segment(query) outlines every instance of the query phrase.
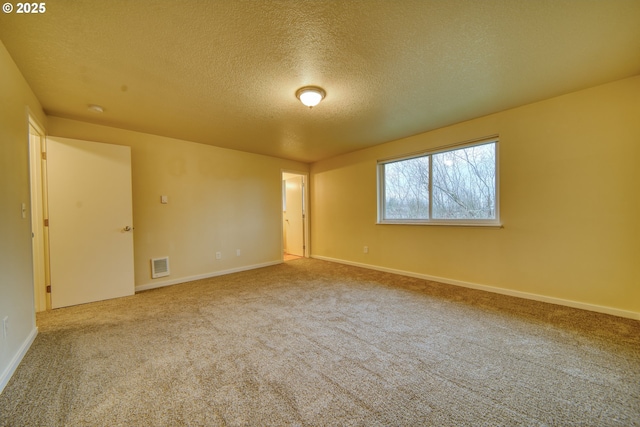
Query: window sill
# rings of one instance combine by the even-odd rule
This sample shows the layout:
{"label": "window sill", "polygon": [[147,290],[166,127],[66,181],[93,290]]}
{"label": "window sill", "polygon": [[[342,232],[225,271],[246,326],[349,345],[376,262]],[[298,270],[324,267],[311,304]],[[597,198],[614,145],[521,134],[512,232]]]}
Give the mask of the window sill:
{"label": "window sill", "polygon": [[376,222],[376,225],[397,225],[430,226],[443,226],[466,227],[498,228],[505,228],[500,222],[481,222],[449,221],[404,221],[384,220]]}

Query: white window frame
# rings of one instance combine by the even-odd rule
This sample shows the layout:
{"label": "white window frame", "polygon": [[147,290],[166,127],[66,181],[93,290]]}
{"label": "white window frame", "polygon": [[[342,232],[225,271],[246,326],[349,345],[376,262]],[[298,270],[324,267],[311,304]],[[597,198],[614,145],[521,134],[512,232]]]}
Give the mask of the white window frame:
{"label": "white window frame", "polygon": [[[499,138],[497,134],[492,136],[486,137],[449,145],[396,157],[381,159],[377,161],[377,224],[423,225],[468,226],[497,227],[503,227],[500,220],[499,169]],[[463,149],[469,147],[488,144],[495,143],[495,219],[432,219],[432,156],[436,154]],[[429,219],[384,219],[385,207],[385,178],[384,173],[386,164],[406,160],[422,157],[430,156],[429,163]]]}

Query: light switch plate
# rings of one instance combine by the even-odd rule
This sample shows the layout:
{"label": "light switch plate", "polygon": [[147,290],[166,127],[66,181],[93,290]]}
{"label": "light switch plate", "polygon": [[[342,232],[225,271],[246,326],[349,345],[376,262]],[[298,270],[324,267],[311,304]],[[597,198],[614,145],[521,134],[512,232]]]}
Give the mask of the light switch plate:
{"label": "light switch plate", "polygon": [[162,195],[161,198],[161,203],[164,204],[168,204],[168,196],[164,195]]}

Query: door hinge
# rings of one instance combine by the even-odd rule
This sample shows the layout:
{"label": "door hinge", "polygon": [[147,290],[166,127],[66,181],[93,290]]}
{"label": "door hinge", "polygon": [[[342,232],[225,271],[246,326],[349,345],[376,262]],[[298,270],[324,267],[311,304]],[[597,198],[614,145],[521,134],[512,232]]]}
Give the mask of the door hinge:
{"label": "door hinge", "polygon": [[49,225],[49,219],[44,219],[44,226],[48,227]]}
{"label": "door hinge", "polygon": [[43,151],[41,154],[42,154],[42,160],[47,160],[47,153]]}
{"label": "door hinge", "polygon": [[47,285],[49,286],[46,286],[46,293],[51,293],[51,285]]}

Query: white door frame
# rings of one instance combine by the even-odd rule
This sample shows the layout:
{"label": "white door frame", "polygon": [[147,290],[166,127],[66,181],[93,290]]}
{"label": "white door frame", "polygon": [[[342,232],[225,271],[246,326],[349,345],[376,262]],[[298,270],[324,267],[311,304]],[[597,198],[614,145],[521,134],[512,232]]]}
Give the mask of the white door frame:
{"label": "white door frame", "polygon": [[[283,188],[282,184],[285,174],[290,174],[302,176],[304,185],[303,186],[303,225],[304,231],[303,235],[304,255],[305,259],[310,257],[310,239],[309,212],[309,173],[300,171],[281,169],[281,187]],[[281,256],[284,260],[284,211],[281,216],[280,226],[281,228],[280,236],[281,240]],[[280,206],[284,206],[284,189],[282,192]]]}
{"label": "white door frame", "polygon": [[34,295],[34,310],[39,312],[51,309],[50,293],[46,292],[50,283],[48,228],[45,224],[45,220],[48,216],[47,193],[46,156],[46,133],[43,128],[33,115],[29,112],[28,116],[29,136],[30,197],[32,241],[33,283]]}

